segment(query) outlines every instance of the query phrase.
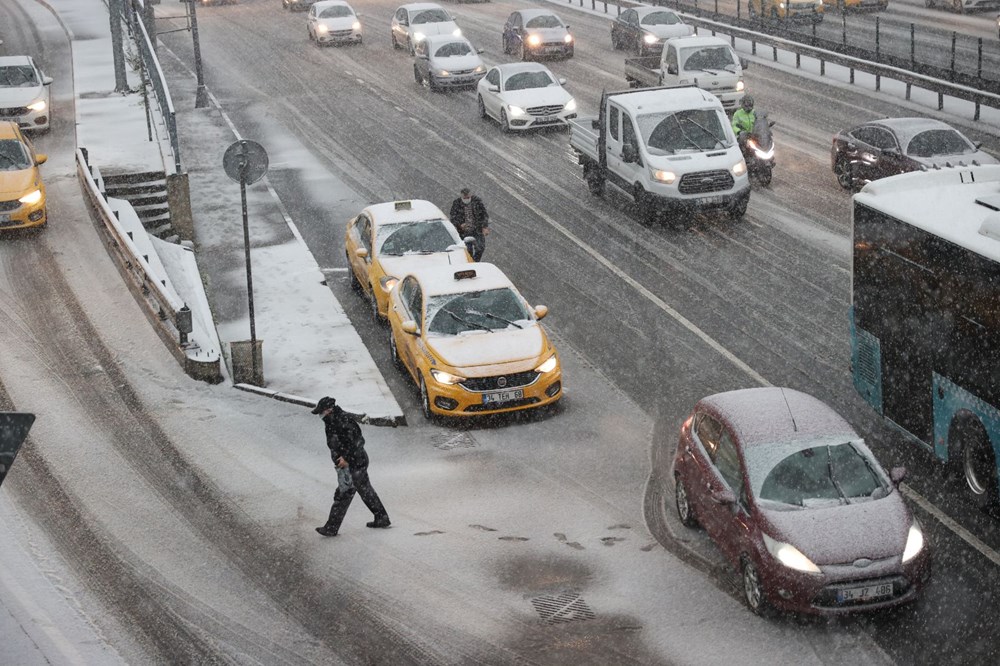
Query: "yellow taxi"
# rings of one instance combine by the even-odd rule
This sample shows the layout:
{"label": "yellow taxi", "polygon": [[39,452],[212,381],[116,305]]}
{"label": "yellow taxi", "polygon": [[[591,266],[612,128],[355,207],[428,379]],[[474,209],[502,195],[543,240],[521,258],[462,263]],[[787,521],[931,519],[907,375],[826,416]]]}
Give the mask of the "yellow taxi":
{"label": "yellow taxi", "polygon": [[530,306],[500,269],[490,263],[473,263],[463,266],[437,266],[418,269],[405,276],[390,293],[388,317],[390,332],[390,351],[394,362],[404,367],[419,387],[423,414],[427,419],[435,415],[472,416],[535,408],[554,403],[562,397],[562,376],[558,354],[539,323],[549,310],[543,305]]}
{"label": "yellow taxi", "polygon": [[11,121],[0,121],[0,230],[12,230],[36,227],[44,227],[47,223],[45,188],[38,167],[47,160],[46,154],[36,154],[31,143],[23,134],[16,123]]}
{"label": "yellow taxi", "polygon": [[470,263],[472,259],[461,237],[443,212],[429,201],[416,199],[381,203],[369,206],[347,223],[345,248],[352,288],[368,297],[373,319],[381,323],[386,317],[389,291],[400,276],[419,266],[441,264],[452,265]]}

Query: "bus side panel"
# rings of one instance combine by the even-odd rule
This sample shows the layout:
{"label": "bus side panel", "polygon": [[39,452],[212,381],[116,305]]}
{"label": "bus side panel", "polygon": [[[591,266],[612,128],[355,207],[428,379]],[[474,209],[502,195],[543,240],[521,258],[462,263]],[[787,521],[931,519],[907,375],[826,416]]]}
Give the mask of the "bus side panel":
{"label": "bus side panel", "polygon": [[878,414],[883,415],[882,393],[881,350],[878,338],[867,331],[856,326],[854,309],[852,305],[850,315],[852,350],[852,372],[854,385],[857,391]]}
{"label": "bus side panel", "polygon": [[934,449],[938,458],[944,460],[948,459],[948,440],[949,430],[955,415],[962,411],[969,412],[977,416],[984,427],[990,440],[996,460],[1000,461],[1000,410],[982,399],[935,372],[933,376],[934,386]]}

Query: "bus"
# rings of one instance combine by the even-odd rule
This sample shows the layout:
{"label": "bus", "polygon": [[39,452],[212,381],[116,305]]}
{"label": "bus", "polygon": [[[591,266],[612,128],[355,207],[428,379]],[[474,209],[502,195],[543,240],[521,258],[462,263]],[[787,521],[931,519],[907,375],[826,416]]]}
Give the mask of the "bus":
{"label": "bus", "polygon": [[940,169],[909,173],[874,181],[853,197],[852,221],[853,233],[851,305],[852,376],[856,390],[878,414],[964,478],[972,502],[984,509],[999,506],[998,467],[1000,460],[1000,169],[999,165]]}

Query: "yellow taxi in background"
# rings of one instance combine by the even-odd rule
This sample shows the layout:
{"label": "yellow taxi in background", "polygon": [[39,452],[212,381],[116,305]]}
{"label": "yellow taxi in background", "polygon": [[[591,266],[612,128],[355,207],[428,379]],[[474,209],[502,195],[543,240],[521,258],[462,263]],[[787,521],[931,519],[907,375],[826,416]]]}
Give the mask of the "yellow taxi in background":
{"label": "yellow taxi in background", "polygon": [[36,154],[31,143],[23,134],[16,123],[12,121],[0,121],[0,230],[12,230],[36,227],[44,227],[47,223],[45,188],[38,167],[47,160],[46,154]]}
{"label": "yellow taxi in background", "polygon": [[556,350],[538,322],[549,310],[543,305],[530,306],[500,269],[490,263],[473,263],[463,266],[438,266],[418,269],[405,276],[390,293],[389,305],[390,349],[394,363],[404,366],[419,387],[423,414],[428,419],[435,414],[461,416],[500,413],[539,407],[554,403],[562,397],[561,367]]}
{"label": "yellow taxi in background", "polygon": [[470,263],[472,259],[461,237],[443,212],[433,204],[424,200],[416,199],[375,204],[366,208],[347,223],[345,247],[352,288],[368,296],[373,319],[377,322],[385,320],[389,291],[399,277],[420,266],[440,264],[452,265]]}

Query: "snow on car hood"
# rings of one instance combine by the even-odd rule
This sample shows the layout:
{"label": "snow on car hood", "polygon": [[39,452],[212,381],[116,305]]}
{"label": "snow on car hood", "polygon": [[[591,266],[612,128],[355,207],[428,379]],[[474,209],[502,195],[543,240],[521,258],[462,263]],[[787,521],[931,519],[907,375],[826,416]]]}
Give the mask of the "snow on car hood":
{"label": "snow on car hood", "polygon": [[654,35],[661,39],[666,39],[687,36],[693,34],[692,27],[686,24],[679,23],[675,24],[661,24],[653,25],[641,24],[641,29]]}
{"label": "snow on car hood", "polygon": [[450,71],[459,71],[472,70],[483,64],[481,58],[475,54],[469,54],[460,56],[441,57],[439,58],[435,57],[430,59],[431,67],[443,69]]}
{"label": "snow on car hood", "polygon": [[565,36],[569,32],[563,27],[559,27],[555,28],[527,28],[526,31],[528,35],[538,35],[544,43],[563,42]]}
{"label": "snow on car hood", "polygon": [[523,90],[507,91],[503,93],[503,99],[508,104],[524,108],[554,105],[564,105],[571,99],[571,95],[561,86],[549,86],[544,88],[535,88]]}
{"label": "snow on car hood", "polygon": [[414,24],[410,26],[410,30],[415,34],[420,33],[424,35],[452,35],[458,28],[457,24],[453,21],[446,21],[446,22]]}
{"label": "snow on car hood", "polygon": [[8,200],[20,197],[28,190],[38,185],[35,176],[34,169],[28,169],[13,171],[0,171],[0,199]]}
{"label": "snow on car hood", "polygon": [[790,510],[786,511],[762,509],[762,514],[774,529],[769,531],[771,537],[793,545],[817,565],[849,564],[860,558],[879,559],[902,555],[912,518],[902,501],[898,490],[893,490],[889,495],[881,499],[828,507]]}
{"label": "snow on car hood", "polygon": [[482,331],[472,331],[453,336],[430,336],[425,339],[427,344],[447,364],[456,368],[470,368],[536,359],[542,354],[545,344],[545,337],[539,325],[533,323],[525,329],[510,328],[488,332]]}
{"label": "snow on car hood", "polygon": [[348,30],[352,29],[353,25],[358,19],[353,16],[349,16],[345,17],[341,17],[320,19],[319,23],[326,26],[330,31],[344,30]]}
{"label": "snow on car hood", "polygon": [[34,102],[39,99],[43,98],[44,86],[40,85],[31,87],[0,87],[0,107],[15,107],[26,106]]}
{"label": "snow on car hood", "polygon": [[463,264],[468,263],[468,257],[464,246],[445,252],[440,252],[429,254],[416,254],[397,256],[380,255],[379,259],[385,273],[394,277],[401,278],[417,269],[430,266],[453,264]]}

